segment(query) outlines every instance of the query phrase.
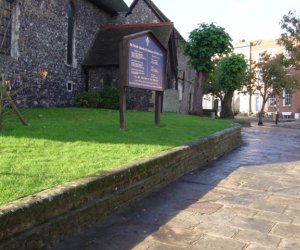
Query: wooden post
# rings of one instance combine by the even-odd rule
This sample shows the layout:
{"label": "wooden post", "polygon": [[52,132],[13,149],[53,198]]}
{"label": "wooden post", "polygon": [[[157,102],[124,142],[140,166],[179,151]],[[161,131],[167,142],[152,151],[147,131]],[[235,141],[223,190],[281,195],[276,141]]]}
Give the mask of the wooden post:
{"label": "wooden post", "polygon": [[13,110],[18,118],[22,124],[22,125],[27,126],[28,126],[28,125],[23,117],[14,103],[13,100],[10,95],[9,91],[5,91],[4,89],[4,92],[6,99]]}
{"label": "wooden post", "polygon": [[128,42],[127,40],[123,38],[122,42],[120,43],[119,52],[119,63],[120,83],[120,108],[119,112],[120,118],[120,130],[124,132],[125,130],[126,132],[126,92],[128,77]]}
{"label": "wooden post", "polygon": [[2,132],[3,128],[3,121],[4,119],[3,118],[4,112],[3,108],[4,110],[4,97],[3,88],[1,84],[1,81],[0,83],[0,133]]}
{"label": "wooden post", "polygon": [[120,91],[120,129],[123,131],[127,130],[126,129],[126,87],[121,84]]}
{"label": "wooden post", "polygon": [[160,91],[155,91],[155,127],[158,128],[160,127],[160,121],[161,105],[161,100],[162,94],[161,96],[162,92]]}
{"label": "wooden post", "polygon": [[14,103],[14,102],[10,95],[10,91],[7,91],[4,86],[3,82],[4,82],[3,80],[4,76],[0,77],[0,133],[3,129],[3,125],[4,119],[3,120],[4,112],[4,101],[5,99],[13,110],[20,121],[24,126],[28,126],[28,125],[23,117]]}

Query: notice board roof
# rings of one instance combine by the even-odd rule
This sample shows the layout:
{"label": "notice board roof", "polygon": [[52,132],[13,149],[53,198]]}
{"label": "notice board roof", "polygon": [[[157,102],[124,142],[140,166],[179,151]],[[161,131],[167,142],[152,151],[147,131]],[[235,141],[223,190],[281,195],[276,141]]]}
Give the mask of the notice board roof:
{"label": "notice board roof", "polygon": [[115,66],[119,66],[119,49],[120,43],[125,36],[143,31],[148,30],[152,31],[153,33],[164,47],[167,48],[170,37],[174,28],[173,22],[165,22],[163,23],[154,23],[134,24],[112,25],[108,25],[106,26],[98,32],[90,49],[87,54],[82,66],[89,67],[96,67]]}

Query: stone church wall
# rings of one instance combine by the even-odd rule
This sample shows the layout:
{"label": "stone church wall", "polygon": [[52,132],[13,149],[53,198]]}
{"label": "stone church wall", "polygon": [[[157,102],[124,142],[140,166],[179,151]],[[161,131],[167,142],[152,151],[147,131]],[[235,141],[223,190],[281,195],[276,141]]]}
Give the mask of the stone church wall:
{"label": "stone church wall", "polygon": [[126,18],[126,23],[128,24],[147,23],[156,23],[161,22],[157,16],[149,7],[145,2],[144,0],[140,0],[135,6],[132,11]]}
{"label": "stone church wall", "polygon": [[72,105],[75,95],[85,88],[81,64],[98,28],[103,24],[117,22],[118,18],[112,16],[101,10],[91,3],[87,1],[80,0],[74,1],[75,13],[74,36],[74,58],[72,66],[66,64],[67,38],[67,7],[70,0],[63,0],[57,1],[51,0],[18,0],[20,13],[18,22],[19,22],[18,46],[19,54],[18,58],[13,58],[9,56],[4,57],[2,61],[4,69],[4,80],[8,80],[17,88],[24,88],[19,96],[15,98],[17,103],[21,106],[57,106]]}

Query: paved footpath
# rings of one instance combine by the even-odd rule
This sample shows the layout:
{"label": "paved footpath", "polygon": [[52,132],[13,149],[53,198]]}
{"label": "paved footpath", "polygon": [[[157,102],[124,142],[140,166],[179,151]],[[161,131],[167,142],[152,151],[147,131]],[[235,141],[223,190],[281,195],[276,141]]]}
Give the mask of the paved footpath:
{"label": "paved footpath", "polygon": [[288,122],[279,122],[277,126],[279,126],[285,128],[289,128],[300,129],[300,121],[298,120],[294,121]]}
{"label": "paved footpath", "polygon": [[130,208],[125,211],[112,215],[73,238],[58,245],[55,249],[124,250],[134,249],[139,250],[173,250],[182,249],[197,250],[201,249],[206,250],[220,249],[225,250],[245,249],[249,250],[272,249],[288,249],[295,250],[300,249],[300,129],[290,129],[278,127],[258,127],[243,128],[243,144],[240,148],[225,156],[213,162],[205,169],[196,171],[185,176],[158,192],[136,203]]}

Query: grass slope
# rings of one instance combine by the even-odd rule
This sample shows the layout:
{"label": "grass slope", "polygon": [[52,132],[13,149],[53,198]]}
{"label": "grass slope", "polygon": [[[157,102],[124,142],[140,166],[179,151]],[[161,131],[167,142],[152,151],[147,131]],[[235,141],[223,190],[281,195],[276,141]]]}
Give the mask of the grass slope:
{"label": "grass slope", "polygon": [[168,113],[161,115],[161,128],[154,128],[154,113],[130,111],[127,114],[127,131],[122,133],[119,129],[119,115],[118,111],[74,108],[53,108],[49,109],[34,109],[22,110],[30,126],[26,127],[21,126],[14,116],[6,118],[5,130],[0,136],[0,205],[59,184],[124,164],[182,144],[193,139],[201,138],[233,125],[230,121],[209,119]]}

